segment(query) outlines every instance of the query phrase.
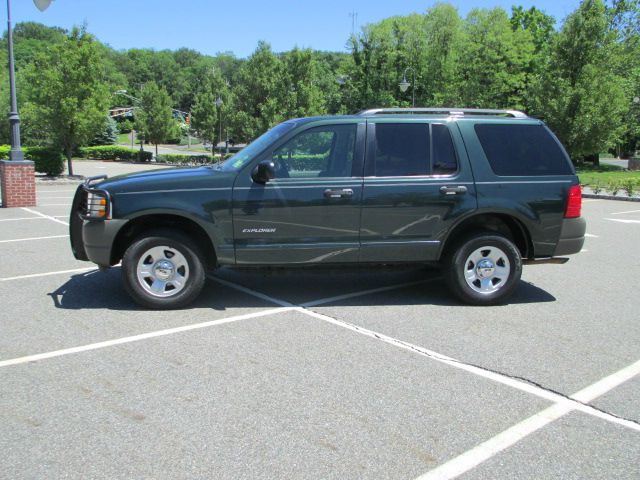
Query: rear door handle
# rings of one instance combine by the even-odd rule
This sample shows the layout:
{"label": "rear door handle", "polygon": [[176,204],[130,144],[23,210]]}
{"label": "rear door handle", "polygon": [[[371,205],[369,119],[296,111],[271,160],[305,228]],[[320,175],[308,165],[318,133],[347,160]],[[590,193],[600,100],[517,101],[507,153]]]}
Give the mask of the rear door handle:
{"label": "rear door handle", "polygon": [[327,198],[347,198],[352,197],[354,193],[352,189],[326,189],[324,192],[324,197]]}
{"label": "rear door handle", "polygon": [[456,186],[454,187],[444,186],[440,188],[440,192],[443,194],[449,195],[458,194],[462,194],[467,192],[467,187],[463,186]]}

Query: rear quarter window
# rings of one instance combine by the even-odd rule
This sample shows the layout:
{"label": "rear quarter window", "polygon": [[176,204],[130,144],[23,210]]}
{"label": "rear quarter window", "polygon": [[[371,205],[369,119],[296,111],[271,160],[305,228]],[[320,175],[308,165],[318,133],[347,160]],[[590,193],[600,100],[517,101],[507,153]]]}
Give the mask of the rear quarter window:
{"label": "rear quarter window", "polygon": [[474,128],[486,156],[494,173],[500,176],[570,175],[574,173],[570,163],[562,148],[548,130],[542,125],[486,124],[477,124]]}

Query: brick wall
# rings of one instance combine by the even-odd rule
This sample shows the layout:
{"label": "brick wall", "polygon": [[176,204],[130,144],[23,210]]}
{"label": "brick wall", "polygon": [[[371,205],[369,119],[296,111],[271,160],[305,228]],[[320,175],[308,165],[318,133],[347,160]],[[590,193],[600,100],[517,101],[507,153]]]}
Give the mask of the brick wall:
{"label": "brick wall", "polygon": [[4,161],[0,161],[0,183],[2,195],[2,207],[27,207],[36,205],[35,176],[34,163],[29,161],[22,162]]}

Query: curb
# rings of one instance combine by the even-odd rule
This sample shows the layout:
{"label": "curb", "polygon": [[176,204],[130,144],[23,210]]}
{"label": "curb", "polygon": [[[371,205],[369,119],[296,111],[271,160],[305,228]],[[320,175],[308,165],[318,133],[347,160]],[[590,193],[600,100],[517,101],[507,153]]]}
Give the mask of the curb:
{"label": "curb", "polygon": [[603,195],[589,194],[583,193],[582,198],[598,199],[607,200],[623,201],[636,202],[640,202],[640,197],[627,197],[607,195]]}

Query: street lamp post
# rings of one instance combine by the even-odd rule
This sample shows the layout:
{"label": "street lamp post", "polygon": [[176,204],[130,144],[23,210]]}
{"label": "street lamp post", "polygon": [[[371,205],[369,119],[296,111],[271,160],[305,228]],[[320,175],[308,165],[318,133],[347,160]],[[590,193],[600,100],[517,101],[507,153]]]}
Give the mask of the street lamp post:
{"label": "street lamp post", "polygon": [[219,114],[219,142],[221,145],[222,141],[222,111],[220,107],[224,104],[220,96],[218,96],[215,102],[216,107],[218,108]]}
{"label": "street lamp post", "polygon": [[[407,90],[410,85],[412,87],[412,106],[415,107],[415,90],[416,86],[415,77],[415,70],[411,67],[407,67],[403,74],[403,79],[398,85],[400,89],[404,94]],[[406,74],[408,70],[411,70],[413,75],[413,82],[410,84],[406,78]]]}
{"label": "street lamp post", "polygon": [[[9,161],[0,160],[0,185],[2,200],[2,207],[26,207],[35,205],[35,174],[34,163],[25,159],[21,146],[20,129],[20,120],[17,101],[13,44],[13,32],[11,22],[11,9],[10,0],[7,0],[7,23],[8,27],[7,34],[8,60],[10,91],[10,111],[8,115],[11,137],[11,148],[9,154]],[[43,12],[49,5],[52,0],[34,0],[34,4]]]}

